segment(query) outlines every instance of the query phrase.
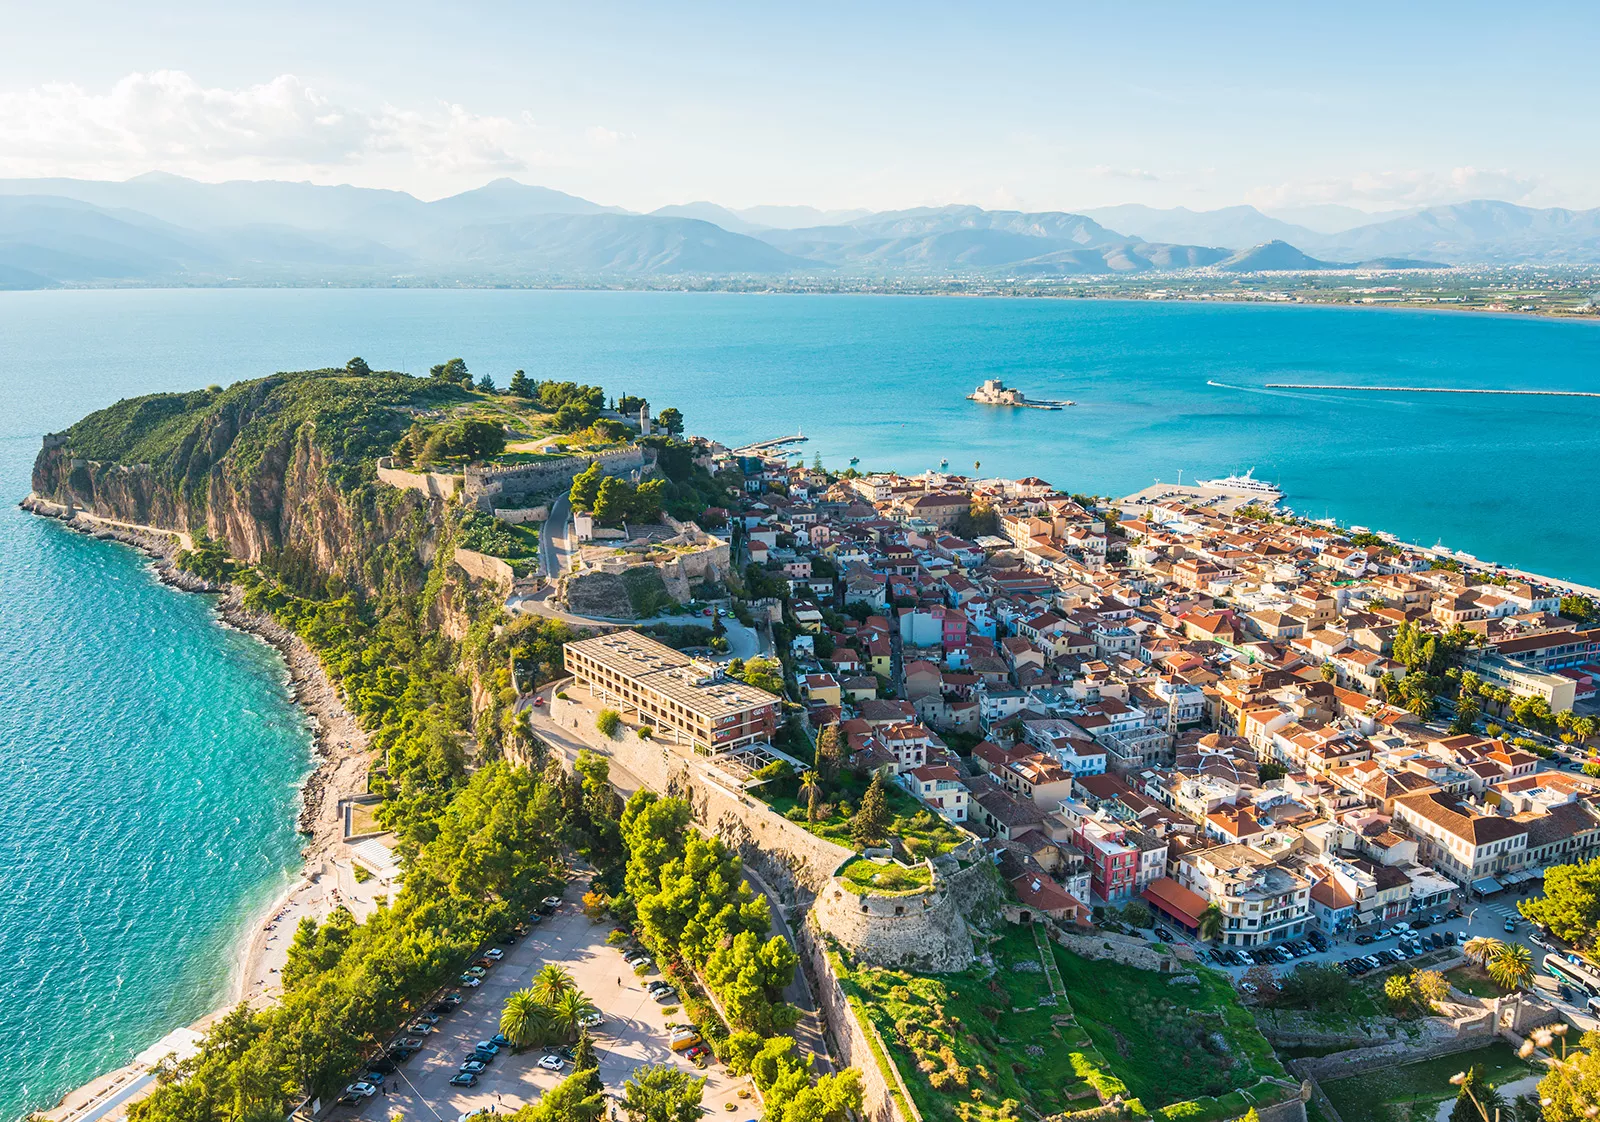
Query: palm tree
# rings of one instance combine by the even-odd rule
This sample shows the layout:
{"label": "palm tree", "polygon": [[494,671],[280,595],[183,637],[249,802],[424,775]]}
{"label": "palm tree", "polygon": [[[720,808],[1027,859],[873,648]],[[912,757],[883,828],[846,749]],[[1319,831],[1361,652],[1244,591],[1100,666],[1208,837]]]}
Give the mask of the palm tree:
{"label": "palm tree", "polygon": [[981,461],[975,459],[974,464],[974,471],[977,472],[981,467]]}
{"label": "palm tree", "polygon": [[508,998],[502,1012],[499,1025],[501,1033],[519,1050],[536,1042],[546,1035],[549,1027],[549,1012],[530,987],[513,992]]}
{"label": "palm tree", "polygon": [[800,789],[801,793],[807,797],[807,813],[808,821],[814,824],[817,820],[821,790],[815,770],[807,770],[801,778]]}
{"label": "palm tree", "polygon": [[1488,962],[1486,967],[1489,977],[1508,991],[1518,989],[1530,981],[1533,975],[1532,951],[1522,944],[1502,944],[1500,948]]}
{"label": "palm tree", "polygon": [[1489,960],[1496,955],[1504,945],[1501,941],[1495,938],[1486,936],[1479,936],[1468,939],[1462,946],[1463,955],[1470,961],[1486,966]]}
{"label": "palm tree", "polygon": [[1221,909],[1215,902],[1211,902],[1202,911],[1198,918],[1198,933],[1203,940],[1214,942],[1221,937],[1224,929],[1224,915]]}
{"label": "palm tree", "polygon": [[574,984],[571,973],[564,967],[554,963],[547,963],[533,979],[532,990],[541,1004],[553,1007],[561,995],[573,988]]}
{"label": "palm tree", "polygon": [[571,1039],[576,1037],[583,1027],[584,1020],[596,1012],[596,1007],[582,992],[574,987],[570,987],[560,993],[554,1002],[548,1007],[552,1025],[564,1038]]}

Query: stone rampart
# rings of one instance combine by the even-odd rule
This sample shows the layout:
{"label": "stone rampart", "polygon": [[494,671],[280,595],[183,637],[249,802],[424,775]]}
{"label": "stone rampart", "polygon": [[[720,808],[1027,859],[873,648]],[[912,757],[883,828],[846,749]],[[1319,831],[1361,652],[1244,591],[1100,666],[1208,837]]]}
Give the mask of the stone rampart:
{"label": "stone rampart", "polygon": [[501,589],[503,594],[509,594],[516,579],[512,566],[505,560],[478,552],[457,547],[452,556],[456,565],[473,578]]}
{"label": "stone rampart", "polygon": [[1094,935],[1076,935],[1052,924],[1046,928],[1054,940],[1073,953],[1085,958],[1114,961],[1140,969],[1159,973],[1178,974],[1183,970],[1176,955],[1155,950],[1145,941],[1108,932]]}
{"label": "stone rampart", "polygon": [[494,517],[509,524],[542,523],[549,518],[549,505],[537,505],[539,506],[510,508],[496,507],[491,511]]}
{"label": "stone rampart", "polygon": [[824,941],[809,919],[795,928],[797,948],[808,976],[812,979],[819,1007],[829,1034],[829,1049],[838,1069],[854,1069],[860,1074],[863,1091],[862,1117],[870,1122],[920,1122],[920,1114],[907,1094],[900,1089],[892,1060],[880,1048],[868,1035],[870,1030],[849,1002],[824,948]]}
{"label": "stone rampart", "polygon": [[453,496],[462,484],[462,476],[433,472],[416,472],[394,467],[391,457],[382,457],[377,462],[377,479],[399,489],[416,491],[431,499],[447,499]]}
{"label": "stone rampart", "polygon": [[600,463],[603,474],[620,476],[645,467],[647,462],[645,450],[637,446],[588,455],[571,455],[525,464],[496,464],[468,465],[465,470],[463,494],[466,501],[485,510],[493,509],[497,499],[518,500],[569,486],[573,477],[587,469],[591,463]]}
{"label": "stone rampart", "polygon": [[961,971],[973,964],[972,937],[947,886],[937,880],[932,891],[913,895],[890,896],[856,892],[841,880],[832,879],[813,904],[813,912],[821,928],[862,961],[879,966],[938,973]]}

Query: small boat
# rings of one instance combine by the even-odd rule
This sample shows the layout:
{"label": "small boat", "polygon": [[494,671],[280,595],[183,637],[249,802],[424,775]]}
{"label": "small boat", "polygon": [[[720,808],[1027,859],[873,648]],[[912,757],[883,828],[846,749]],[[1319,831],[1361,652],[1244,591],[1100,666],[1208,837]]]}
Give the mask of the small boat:
{"label": "small boat", "polygon": [[849,461],[850,465],[854,466],[860,462],[858,457],[852,457]]}
{"label": "small boat", "polygon": [[942,458],[939,464],[940,470],[947,468],[949,463],[948,458]]}

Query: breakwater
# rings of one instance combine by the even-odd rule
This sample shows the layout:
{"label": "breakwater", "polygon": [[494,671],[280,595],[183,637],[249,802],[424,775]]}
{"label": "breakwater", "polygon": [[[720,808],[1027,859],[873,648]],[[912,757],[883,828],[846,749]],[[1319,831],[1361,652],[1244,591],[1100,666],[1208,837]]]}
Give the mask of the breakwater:
{"label": "breakwater", "polygon": [[[1264,388],[1277,389],[1334,391],[1386,392],[1549,397],[1567,397],[1600,398],[1600,392],[1561,390],[1500,389],[1382,385],[1310,384],[1300,383],[1266,383]],[[1220,385],[1213,381],[1208,381],[1207,385]]]}

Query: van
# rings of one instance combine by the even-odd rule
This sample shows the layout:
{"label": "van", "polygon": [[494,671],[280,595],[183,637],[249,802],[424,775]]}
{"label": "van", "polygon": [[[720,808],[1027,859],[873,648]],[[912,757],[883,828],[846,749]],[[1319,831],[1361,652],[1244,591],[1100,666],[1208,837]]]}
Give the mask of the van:
{"label": "van", "polygon": [[674,1031],[670,1039],[670,1047],[675,1051],[683,1051],[702,1042],[701,1036],[692,1029],[685,1028]]}
{"label": "van", "polygon": [[1587,1001],[1587,1006],[1589,1013],[1593,1016],[1600,1017],[1600,997],[1589,997]]}

